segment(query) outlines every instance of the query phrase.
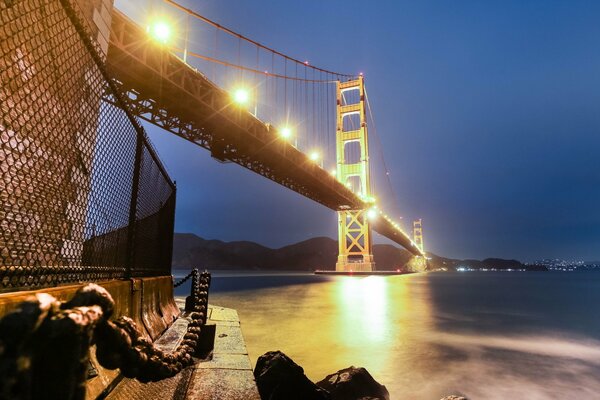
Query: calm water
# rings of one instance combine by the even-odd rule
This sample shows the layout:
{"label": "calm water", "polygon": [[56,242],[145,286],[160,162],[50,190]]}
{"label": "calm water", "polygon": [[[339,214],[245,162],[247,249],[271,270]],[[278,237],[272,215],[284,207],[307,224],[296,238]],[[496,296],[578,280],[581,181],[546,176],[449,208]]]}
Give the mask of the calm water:
{"label": "calm water", "polygon": [[210,303],[238,309],[252,362],[266,351],[280,349],[303,366],[309,378],[315,381],[334,371],[352,365],[366,367],[377,380],[386,385],[393,399],[437,399],[448,394],[463,394],[472,399],[600,399],[600,273],[438,273],[385,277],[331,277],[308,275],[214,275],[210,296]]}

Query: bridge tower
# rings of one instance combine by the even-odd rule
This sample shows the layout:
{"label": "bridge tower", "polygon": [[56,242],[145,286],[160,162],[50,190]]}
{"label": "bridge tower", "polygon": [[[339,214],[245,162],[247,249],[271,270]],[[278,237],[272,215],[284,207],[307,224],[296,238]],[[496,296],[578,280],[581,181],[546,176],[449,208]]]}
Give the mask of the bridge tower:
{"label": "bridge tower", "polygon": [[[357,79],[344,82],[338,81],[336,86],[337,98],[337,114],[336,147],[337,164],[336,175],[339,181],[348,186],[363,199],[371,199],[368,142],[368,133],[366,120],[364,80],[362,75]],[[371,230],[368,219],[366,209],[338,211],[338,225],[339,253],[335,271],[375,271],[375,264],[373,260]],[[352,159],[353,154],[359,156]]]}
{"label": "bridge tower", "polygon": [[418,219],[413,222],[413,240],[415,244],[421,251],[422,252],[424,252],[423,236],[422,223],[422,219]]}

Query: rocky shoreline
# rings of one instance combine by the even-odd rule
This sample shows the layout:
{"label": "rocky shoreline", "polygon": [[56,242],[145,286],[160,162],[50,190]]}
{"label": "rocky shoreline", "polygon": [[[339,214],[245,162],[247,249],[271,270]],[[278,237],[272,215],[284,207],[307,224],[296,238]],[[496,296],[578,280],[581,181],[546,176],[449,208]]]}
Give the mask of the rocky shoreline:
{"label": "rocky shoreline", "polygon": [[[390,400],[390,395],[385,386],[378,383],[365,368],[351,366],[326,376],[323,380],[315,383],[306,377],[303,368],[282,352],[278,351],[270,351],[259,357],[254,370],[254,375],[260,396],[262,400]],[[442,400],[468,400],[460,396],[453,395],[442,398]]]}

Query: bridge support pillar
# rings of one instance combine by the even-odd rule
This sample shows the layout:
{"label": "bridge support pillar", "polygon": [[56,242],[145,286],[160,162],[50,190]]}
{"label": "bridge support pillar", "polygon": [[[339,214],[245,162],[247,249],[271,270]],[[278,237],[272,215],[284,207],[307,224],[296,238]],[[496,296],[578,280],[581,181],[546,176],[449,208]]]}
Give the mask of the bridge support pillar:
{"label": "bridge support pillar", "polygon": [[[337,82],[337,119],[336,142],[337,165],[336,174],[337,179],[360,197],[367,203],[372,201],[370,181],[368,142],[365,106],[364,78],[360,75],[357,79],[344,82]],[[371,229],[367,215],[367,209],[338,211],[339,253],[335,271],[375,271],[375,266],[372,251]]]}
{"label": "bridge support pillar", "polygon": [[371,230],[368,221],[366,210],[358,210],[354,211],[338,211],[339,253],[336,265],[336,271],[350,272],[367,271],[375,271],[375,265],[372,252]]}

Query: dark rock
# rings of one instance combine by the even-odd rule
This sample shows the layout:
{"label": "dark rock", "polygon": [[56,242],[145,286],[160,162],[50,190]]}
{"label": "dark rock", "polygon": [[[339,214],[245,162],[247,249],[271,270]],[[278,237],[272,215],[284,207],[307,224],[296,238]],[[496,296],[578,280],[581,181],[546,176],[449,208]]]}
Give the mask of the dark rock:
{"label": "dark rock", "polygon": [[279,351],[274,351],[266,353],[258,358],[254,372],[258,390],[262,400],[330,400],[331,398],[327,392],[316,385],[305,376],[303,368],[298,365],[283,353]]}
{"label": "dark rock", "polygon": [[451,395],[443,398],[440,400],[468,400],[467,398],[460,396],[455,395]]}
{"label": "dark rock", "polygon": [[332,400],[389,400],[390,397],[386,387],[378,383],[369,373],[364,367],[356,368],[351,366],[328,376],[316,384],[326,390],[331,394]]}

